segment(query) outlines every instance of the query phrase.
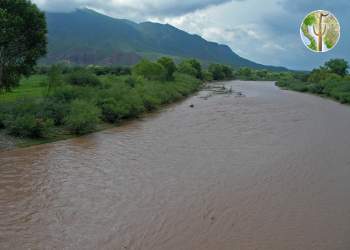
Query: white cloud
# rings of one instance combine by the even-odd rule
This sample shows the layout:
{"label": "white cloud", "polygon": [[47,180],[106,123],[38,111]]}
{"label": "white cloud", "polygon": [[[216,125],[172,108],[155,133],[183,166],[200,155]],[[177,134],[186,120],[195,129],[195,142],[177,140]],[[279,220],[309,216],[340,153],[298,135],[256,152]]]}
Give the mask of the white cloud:
{"label": "white cloud", "polygon": [[232,2],[203,10],[199,10],[191,13],[176,17],[153,18],[152,21],[164,23],[168,23],[188,32],[198,34],[207,40],[229,45],[233,51],[246,58],[262,63],[279,65],[282,63],[276,55],[286,50],[290,45],[271,34],[262,21],[264,18],[277,10],[281,10],[279,6],[275,4],[276,0],[266,0],[265,5],[267,8],[262,9],[252,8],[252,6],[258,6],[258,0],[251,0],[243,2]]}
{"label": "white cloud", "polygon": [[233,1],[231,0],[189,0],[185,1],[171,0],[98,0],[33,0],[41,9],[52,12],[71,11],[78,8],[88,7],[99,10],[105,13],[107,13],[113,16],[134,18],[142,20],[143,19],[156,16],[160,17],[165,16],[176,16],[181,15],[195,11],[195,10],[204,9],[210,6],[219,5],[223,3]]}

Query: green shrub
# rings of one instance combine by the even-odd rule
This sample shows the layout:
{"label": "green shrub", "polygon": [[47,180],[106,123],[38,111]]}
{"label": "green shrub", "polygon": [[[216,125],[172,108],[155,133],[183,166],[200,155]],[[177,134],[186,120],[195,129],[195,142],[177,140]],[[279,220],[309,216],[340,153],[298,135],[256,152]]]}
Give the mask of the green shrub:
{"label": "green shrub", "polygon": [[65,118],[69,111],[70,106],[69,103],[55,100],[50,98],[48,98],[42,103],[43,115],[46,117],[50,119],[54,122],[54,125],[58,126],[63,125],[64,121]]}
{"label": "green shrub", "polygon": [[171,58],[167,57],[163,57],[158,60],[158,63],[164,67],[166,73],[165,75],[165,79],[169,81],[174,79],[173,75],[176,70],[176,66],[174,62]]}
{"label": "green shrub", "polygon": [[19,137],[42,138],[47,136],[51,127],[53,127],[53,121],[49,119],[43,118],[39,118],[32,114],[26,114],[22,116],[13,117],[15,118],[12,120],[7,121],[7,123],[6,127],[8,131],[11,135],[14,135]]}
{"label": "green shrub", "polygon": [[136,79],[138,78],[134,76],[130,76],[125,79],[125,83],[130,87],[133,88],[135,87],[139,80],[140,79]]}
{"label": "green shrub", "polygon": [[198,79],[202,79],[202,67],[200,62],[195,59],[190,59],[186,61],[197,71],[195,72],[197,72],[195,77]]}
{"label": "green shrub", "polygon": [[104,99],[99,101],[98,106],[101,108],[102,112],[102,116],[103,120],[107,122],[114,123],[120,120],[124,117],[127,117],[130,112],[130,107],[123,105],[120,101],[119,103],[114,99],[110,97]]}
{"label": "green shrub", "polygon": [[344,92],[346,93],[337,93],[336,98],[342,103],[350,103],[350,93],[348,92]]}
{"label": "green shrub", "polygon": [[185,61],[181,62],[178,66],[178,70],[176,70],[180,73],[189,75],[195,77],[197,77],[198,73],[196,69],[193,67],[191,63],[187,61]]}
{"label": "green shrub", "polygon": [[97,93],[101,91],[101,89],[99,88],[88,86],[80,86],[65,85],[53,90],[53,92],[47,97],[55,102],[60,103],[69,103],[74,100],[77,99],[82,99],[87,100],[91,102],[96,98]]}
{"label": "green shrub", "polygon": [[148,83],[147,86],[144,84],[140,84],[136,87],[136,91],[137,91],[142,101],[144,108],[148,111],[150,111],[158,108],[161,104],[161,100],[158,93],[159,91],[155,83]]}
{"label": "green shrub", "polygon": [[94,130],[99,122],[101,113],[100,109],[94,105],[86,101],[77,99],[72,102],[70,107],[70,111],[65,120],[66,125],[72,133],[80,135],[85,134]]}
{"label": "green shrub", "polygon": [[310,92],[316,94],[322,94],[324,89],[323,85],[319,84],[311,84],[307,86],[308,90],[308,92]]}
{"label": "green shrub", "polygon": [[323,80],[327,79],[329,77],[330,73],[328,70],[322,67],[321,68],[312,70],[312,72],[310,73],[308,78],[307,81],[313,83],[319,83]]}
{"label": "green shrub", "polygon": [[224,80],[226,77],[223,65],[217,64],[211,64],[208,69],[208,70],[212,75],[213,76],[213,80],[217,80],[216,81],[220,80]]}
{"label": "green shrub", "polygon": [[92,66],[88,69],[91,70],[98,76],[107,75],[109,74],[118,76],[125,75],[130,75],[131,73],[131,69],[127,67],[121,67],[119,66],[115,67],[97,66]]}
{"label": "green shrub", "polygon": [[72,85],[83,86],[94,86],[94,87],[102,85],[101,84],[101,82],[97,76],[91,72],[87,70],[81,69],[79,69],[68,74],[67,77],[67,82]]}
{"label": "green shrub", "polygon": [[164,67],[161,64],[148,61],[149,60],[143,60],[136,65],[135,65],[133,69],[133,73],[137,76],[141,76],[149,80],[164,80],[166,75],[166,71]]}
{"label": "green shrub", "polygon": [[55,102],[60,102],[65,103],[70,102],[75,99],[77,98],[77,94],[74,90],[73,86],[69,85],[65,85],[55,89],[54,89],[52,93],[49,97],[51,99]]}
{"label": "green shrub", "polygon": [[280,87],[290,89],[296,91],[303,92],[307,92],[309,87],[307,83],[296,80],[292,81],[287,81],[281,80],[279,81],[278,81],[276,85]]}
{"label": "green shrub", "polygon": [[334,73],[338,75],[343,77],[347,75],[348,71],[349,65],[347,61],[343,59],[332,59],[328,61],[324,64],[324,66],[325,68],[332,73]]}
{"label": "green shrub", "polygon": [[2,126],[6,128],[9,134],[21,137],[26,137],[37,138],[46,137],[50,129],[53,125],[53,121],[43,115],[41,102],[34,99],[22,99],[8,105],[7,108],[2,110],[0,113]]}
{"label": "green shrub", "polygon": [[203,80],[208,82],[213,81],[213,74],[207,70],[205,70],[205,72],[204,70],[202,74],[203,76]]}

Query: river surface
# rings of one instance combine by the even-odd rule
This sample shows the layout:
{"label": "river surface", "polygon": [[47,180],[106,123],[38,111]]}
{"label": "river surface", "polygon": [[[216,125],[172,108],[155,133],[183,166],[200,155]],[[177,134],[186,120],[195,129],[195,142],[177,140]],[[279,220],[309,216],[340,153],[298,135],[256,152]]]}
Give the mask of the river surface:
{"label": "river surface", "polygon": [[311,95],[280,90],[270,82],[232,82],[224,83],[243,93],[247,97],[237,97],[233,95],[214,95],[206,99],[207,92],[203,91],[183,102],[170,106],[159,112],[116,128],[75,139],[0,153],[0,249],[37,249],[186,250],[350,250],[350,107]]}

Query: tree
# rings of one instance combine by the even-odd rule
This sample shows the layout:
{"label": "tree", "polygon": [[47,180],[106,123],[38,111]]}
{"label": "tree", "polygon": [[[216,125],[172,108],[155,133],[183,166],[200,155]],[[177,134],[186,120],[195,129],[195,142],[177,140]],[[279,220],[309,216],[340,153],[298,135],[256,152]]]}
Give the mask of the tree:
{"label": "tree", "polygon": [[218,64],[211,64],[210,66],[209,64],[208,70],[212,75],[213,76],[213,80],[223,80],[225,77],[225,73],[224,73],[222,65]]}
{"label": "tree", "polygon": [[268,71],[264,69],[263,70],[259,70],[256,72],[257,76],[261,79],[265,79],[267,77],[268,73]]}
{"label": "tree", "polygon": [[166,75],[165,69],[161,64],[152,62],[147,60],[143,60],[136,65],[135,65],[133,69],[133,73],[136,75],[141,76],[149,80],[163,80],[165,77],[165,73]]}
{"label": "tree", "polygon": [[163,57],[158,60],[158,63],[164,67],[166,71],[166,80],[171,80],[173,79],[173,75],[176,70],[176,66],[174,62],[171,58],[167,57]]}
{"label": "tree", "polygon": [[315,83],[320,83],[321,81],[326,79],[329,75],[330,74],[329,69],[328,69],[324,67],[319,67],[321,68],[314,69],[312,70],[307,79],[308,82]]}
{"label": "tree", "polygon": [[347,61],[343,59],[331,59],[325,63],[325,67],[332,73],[338,74],[339,75],[343,77],[348,73],[347,69],[349,68],[349,65]]}
{"label": "tree", "polygon": [[192,65],[192,66],[197,72],[196,78],[201,79],[202,79],[202,68],[200,62],[199,62],[195,59],[191,59],[187,61],[189,62],[188,63]]}
{"label": "tree", "polygon": [[46,37],[47,31],[45,17],[44,13],[39,10],[36,5],[27,0],[1,0],[0,3],[0,89],[8,89],[15,85],[19,82],[21,75],[28,75],[33,69],[38,59],[42,56],[46,54],[47,39]]}
{"label": "tree", "polygon": [[231,67],[224,65],[222,65],[222,70],[225,76],[225,79],[233,79],[233,72],[231,68]]}
{"label": "tree", "polygon": [[253,72],[252,71],[250,68],[244,67],[242,69],[241,67],[238,71],[238,73],[241,77],[242,76],[246,78],[250,78],[251,77]]}
{"label": "tree", "polygon": [[185,74],[190,75],[194,77],[197,77],[198,73],[198,72],[192,65],[189,61],[182,61],[178,66],[178,72]]}

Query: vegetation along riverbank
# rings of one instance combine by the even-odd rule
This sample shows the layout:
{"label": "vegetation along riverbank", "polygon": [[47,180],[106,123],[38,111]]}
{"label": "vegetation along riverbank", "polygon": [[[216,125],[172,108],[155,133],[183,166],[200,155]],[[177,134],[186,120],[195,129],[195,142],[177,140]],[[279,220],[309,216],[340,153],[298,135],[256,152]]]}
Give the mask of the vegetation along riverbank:
{"label": "vegetation along riverbank", "polygon": [[0,94],[0,148],[7,148],[17,146],[26,146],[70,138],[74,136],[81,135],[111,127],[125,120],[138,117],[146,112],[152,112],[162,106],[182,99],[198,90],[205,81],[233,79],[234,73],[230,67],[224,65],[214,64],[204,70],[199,62],[193,59],[184,60],[177,65],[169,57],[163,57],[154,62],[143,60],[132,68],[124,67],[108,67],[96,66],[82,67],[63,64],[36,67],[32,75],[21,80],[17,86],[3,90]]}
{"label": "vegetation along riverbank", "polygon": [[348,62],[342,59],[332,59],[319,68],[313,70],[309,73],[302,74],[297,77],[292,75],[287,78],[277,80],[277,86],[286,89],[302,92],[306,92],[326,97],[333,99],[342,103],[350,103],[350,77],[348,74]]}
{"label": "vegetation along riverbank", "polygon": [[[80,135],[106,128],[110,124],[116,124],[123,120],[137,117],[143,113],[158,109],[161,105],[173,102],[185,97],[196,91],[202,83],[201,79],[176,69],[175,65],[170,58],[162,58],[157,62],[142,61],[132,69],[124,68],[112,68],[92,67],[88,68],[72,67],[65,67],[61,65],[56,65],[39,69],[36,74],[22,80],[19,85],[11,91],[7,91],[0,94],[0,126],[2,133],[10,136],[21,145],[34,144],[68,138],[76,135]],[[187,66],[195,73],[199,73],[193,66]],[[184,62],[191,65],[197,62],[193,60]]]}
{"label": "vegetation along riverbank", "polygon": [[278,86],[292,90],[330,96],[344,103],[350,101],[350,82],[347,73],[347,63],[341,67],[342,60],[334,60],[327,62],[325,66],[308,73],[298,72],[275,72],[245,68],[236,69],[222,64],[212,64],[204,68],[199,61],[192,59],[184,60],[176,65],[171,58],[163,57],[155,61],[144,60],[133,67],[117,67],[95,66],[82,67],[63,64],[36,67],[32,75],[22,78],[18,85],[0,93],[0,148],[4,149],[19,146],[26,146],[65,139],[109,128],[116,125],[125,120],[136,118],[145,113],[154,111],[165,105],[182,99],[198,90],[204,82],[230,80],[236,79],[245,80],[276,80]]}

